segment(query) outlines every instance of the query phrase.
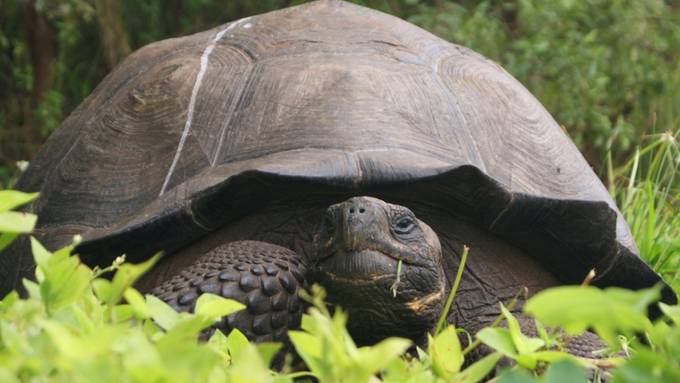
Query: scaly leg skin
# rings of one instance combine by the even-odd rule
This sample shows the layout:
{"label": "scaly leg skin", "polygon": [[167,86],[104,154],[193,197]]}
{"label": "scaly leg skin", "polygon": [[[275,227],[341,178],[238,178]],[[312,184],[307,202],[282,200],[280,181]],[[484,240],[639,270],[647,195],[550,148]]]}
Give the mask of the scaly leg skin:
{"label": "scaly leg skin", "polygon": [[204,333],[202,337],[208,338],[216,328],[227,334],[234,328],[238,328],[249,340],[257,342],[266,342],[270,341],[283,342],[287,340],[287,330],[299,327],[304,306],[298,296],[298,291],[305,287],[306,268],[302,257],[290,250],[279,246],[257,241],[238,241],[219,246],[199,258],[188,268],[153,289],[152,294],[163,300],[178,311],[193,312],[197,298],[204,293],[212,293],[241,302],[246,305],[246,309],[223,318]]}

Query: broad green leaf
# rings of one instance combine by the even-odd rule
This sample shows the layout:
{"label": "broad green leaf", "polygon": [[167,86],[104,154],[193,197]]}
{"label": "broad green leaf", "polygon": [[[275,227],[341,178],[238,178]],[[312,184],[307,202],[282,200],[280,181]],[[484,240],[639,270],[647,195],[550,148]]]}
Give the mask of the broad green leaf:
{"label": "broad green leaf", "polygon": [[307,362],[306,357],[320,358],[322,354],[321,351],[321,343],[320,339],[308,333],[300,331],[291,330],[288,333],[290,339],[295,348],[302,358]]}
{"label": "broad green leaf", "polygon": [[588,380],[582,367],[569,360],[560,360],[550,365],[544,377],[544,383],[587,383]]}
{"label": "broad green leaf", "polygon": [[289,331],[288,334],[291,342],[300,356],[311,371],[321,378],[329,374],[322,361],[322,340],[311,334],[301,331]]}
{"label": "broad green leaf", "polygon": [[93,280],[91,284],[94,292],[99,300],[103,302],[109,302],[111,295],[112,289],[112,285],[110,281],[102,278],[98,278]]}
{"label": "broad green leaf", "polygon": [[201,331],[210,326],[212,322],[203,317],[181,312],[183,313],[179,313],[178,319],[172,327],[168,329],[165,335],[159,340],[159,344],[179,346],[183,343],[189,343],[196,339]]}
{"label": "broad green leaf", "polygon": [[515,357],[515,360],[519,366],[523,367],[529,370],[533,370],[537,368],[538,361],[533,354],[529,353],[530,354],[520,354]]}
{"label": "broad green leaf", "polygon": [[638,382],[671,383],[680,382],[680,364],[678,360],[678,354],[668,356],[655,352],[648,348],[641,348],[634,354],[630,360],[614,370],[612,381],[616,383],[640,383]]}
{"label": "broad green leaf", "polygon": [[493,328],[487,327],[479,331],[476,335],[477,338],[487,345],[507,356],[514,358],[517,356],[517,352],[515,348],[513,340],[508,330],[504,328]]}
{"label": "broad green leaf", "polygon": [[223,317],[239,311],[244,310],[246,306],[234,300],[226,298],[213,294],[206,293],[199,296],[196,302],[195,309],[195,314],[203,316],[213,323]]}
{"label": "broad green leaf", "polygon": [[216,329],[208,340],[208,344],[211,348],[222,356],[225,362],[229,362],[231,358],[230,359],[227,337],[218,329]]}
{"label": "broad green leaf", "polygon": [[70,358],[74,359],[78,357],[81,352],[85,349],[84,344],[81,339],[74,334],[64,325],[54,320],[40,319],[39,323],[49,336],[53,343],[57,348],[58,352]]}
{"label": "broad green leaf", "polygon": [[248,343],[239,351],[237,355],[232,356],[232,360],[230,368],[228,369],[229,383],[260,383],[271,382],[271,377],[267,366],[261,358],[255,346],[249,343]]}
{"label": "broad green leaf", "polygon": [[227,337],[227,347],[232,358],[233,358],[249,345],[249,342],[247,338],[241,331],[237,329],[233,329]]}
{"label": "broad green leaf", "polygon": [[19,383],[20,381],[16,374],[10,370],[10,369],[3,366],[0,366],[0,380],[1,382],[10,383]]}
{"label": "broad green leaf", "polygon": [[363,365],[367,367],[366,372],[368,375],[372,375],[384,368],[394,359],[397,358],[405,352],[411,344],[411,341],[406,339],[393,337],[384,340],[370,347],[362,347],[359,351],[358,361]]}
{"label": "broad green leaf", "polygon": [[11,292],[1,299],[0,300],[0,313],[10,309],[11,307],[19,301],[19,294],[15,291],[11,291]]}
{"label": "broad green leaf", "polygon": [[449,324],[443,331],[433,338],[428,333],[428,353],[432,361],[432,366],[436,374],[442,378],[447,379],[451,376],[459,371],[463,363],[464,359],[461,349],[457,333],[454,327]]}
{"label": "broad green leaf", "polygon": [[130,305],[126,304],[121,304],[110,307],[110,309],[113,315],[112,320],[113,323],[119,323],[127,321],[133,318],[135,313],[134,309]]}
{"label": "broad green leaf", "polygon": [[7,233],[13,233],[17,234],[22,233],[30,233],[33,229],[38,218],[38,216],[34,214],[17,212],[18,211],[8,211],[0,213],[0,232]]}
{"label": "broad green leaf", "polygon": [[460,383],[475,383],[480,381],[490,373],[495,367],[497,363],[501,358],[503,354],[496,352],[494,352],[477,361],[455,376],[453,380]]}
{"label": "broad green leaf", "polygon": [[125,299],[130,305],[138,317],[145,318],[145,319],[150,317],[150,312],[148,308],[147,304],[142,295],[135,289],[130,287],[125,290],[124,295]]}
{"label": "broad green leaf", "polygon": [[149,259],[139,264],[133,264],[125,263],[121,265],[115,273],[111,285],[111,290],[109,298],[106,302],[111,305],[117,303],[122,297],[124,291],[134,283],[137,279],[151,268],[161,257],[162,253],[158,253]]}
{"label": "broad green leaf", "polygon": [[541,382],[529,374],[524,370],[519,370],[506,370],[502,373],[500,375],[498,379],[498,383],[539,383]]}
{"label": "broad green leaf", "polygon": [[6,248],[8,246],[18,237],[18,233],[0,233],[0,252]]}
{"label": "broad green leaf", "polygon": [[80,298],[82,293],[90,284],[92,274],[91,270],[82,264],[77,257],[69,255],[70,251],[70,247],[64,248],[52,253],[46,250],[35,238],[31,238],[31,245],[37,266],[36,271],[36,276],[40,282],[40,294],[43,300],[50,310],[54,310],[67,305]]}
{"label": "broad green leaf", "polygon": [[276,356],[277,352],[281,349],[282,345],[281,343],[273,342],[262,342],[255,345],[259,355],[265,365],[270,365],[272,360]]}
{"label": "broad green leaf", "polygon": [[660,301],[659,306],[663,314],[670,319],[671,319],[675,326],[676,326],[680,327],[680,307],[679,305],[671,306],[661,302]]}
{"label": "broad green leaf", "polygon": [[4,212],[0,212],[0,232],[11,233],[30,233],[33,229],[37,220],[37,216],[33,214],[20,212],[8,211]]}
{"label": "broad green leaf", "polygon": [[517,320],[502,303],[500,306],[502,314],[505,318],[508,326],[508,330],[512,338],[514,344],[519,354],[528,354],[537,350],[545,344],[541,339],[528,337],[523,334]]}
{"label": "broad green leaf", "polygon": [[23,279],[22,280],[22,284],[27,292],[28,292],[29,297],[36,300],[41,301],[42,299],[40,291],[40,285],[33,281],[25,278]]}
{"label": "broad green leaf", "polygon": [[558,335],[550,335],[544,325],[538,320],[534,320],[535,328],[539,338],[543,340],[546,348],[550,348],[554,346],[558,340],[557,341]]}
{"label": "broad green leaf", "polygon": [[659,296],[647,290],[635,292],[623,290],[619,288],[610,288],[603,290],[594,287],[564,286],[544,290],[529,299],[524,306],[524,312],[534,316],[543,323],[550,326],[563,327],[568,334],[577,335],[591,327],[614,348],[617,344],[616,335],[617,331],[643,331],[649,327],[649,321],[646,315],[646,306]]}
{"label": "broad green leaf", "polygon": [[171,329],[179,320],[179,314],[171,307],[161,300],[154,296],[147,294],[146,297],[146,302],[148,310],[150,316],[159,326],[165,330]]}
{"label": "broad green leaf", "polygon": [[0,212],[8,211],[14,209],[31,201],[38,197],[39,193],[26,193],[14,190],[0,190]]}
{"label": "broad green leaf", "polygon": [[31,248],[34,260],[37,266],[43,267],[43,268],[47,266],[48,260],[52,257],[52,253],[46,250],[38,240],[33,237],[30,238],[31,244]]}

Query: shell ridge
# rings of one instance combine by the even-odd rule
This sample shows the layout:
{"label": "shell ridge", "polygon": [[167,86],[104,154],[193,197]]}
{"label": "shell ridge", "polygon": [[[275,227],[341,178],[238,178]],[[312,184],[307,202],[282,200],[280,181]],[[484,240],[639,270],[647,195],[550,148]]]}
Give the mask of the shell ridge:
{"label": "shell ridge", "polygon": [[239,109],[239,105],[243,103],[244,97],[244,90],[247,86],[254,71],[253,67],[248,68],[248,79],[240,84],[240,88],[238,91],[238,96],[233,98],[234,99],[229,106],[229,113],[227,114],[227,118],[224,122],[220,130],[219,139],[214,152],[213,157],[210,161],[210,166],[215,167],[221,152],[222,147],[226,133],[230,126],[234,117],[235,112]]}
{"label": "shell ridge", "polygon": [[250,16],[236,21],[230,24],[225,28],[217,33],[210,43],[205,49],[202,54],[200,62],[200,68],[193,86],[184,128],[173,159],[158,196],[163,195],[167,187],[171,177],[178,162],[185,142],[191,128],[197,96],[201,86],[203,78],[207,69],[209,57],[214,49],[216,43],[228,32],[239,25],[250,20]]}

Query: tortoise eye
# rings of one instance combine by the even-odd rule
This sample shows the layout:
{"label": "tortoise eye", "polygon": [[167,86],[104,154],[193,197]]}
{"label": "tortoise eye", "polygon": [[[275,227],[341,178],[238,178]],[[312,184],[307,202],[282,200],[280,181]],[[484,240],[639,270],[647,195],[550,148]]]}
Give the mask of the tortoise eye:
{"label": "tortoise eye", "polygon": [[409,217],[403,217],[399,219],[398,219],[394,225],[394,231],[398,234],[408,234],[416,227],[415,223],[413,219]]}

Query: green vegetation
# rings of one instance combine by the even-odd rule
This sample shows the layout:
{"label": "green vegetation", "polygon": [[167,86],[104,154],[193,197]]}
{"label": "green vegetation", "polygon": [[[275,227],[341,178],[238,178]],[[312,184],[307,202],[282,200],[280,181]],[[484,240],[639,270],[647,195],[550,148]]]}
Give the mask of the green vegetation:
{"label": "green vegetation", "polygon": [[669,131],[665,133],[647,136],[645,146],[636,149],[633,155],[621,166],[615,170],[609,161],[607,176],[610,191],[630,227],[639,247],[641,257],[666,279],[673,287],[676,293],[680,293],[680,216],[678,212],[680,200],[680,147],[678,143],[679,129],[674,132]]}
{"label": "green vegetation", "polygon": [[[216,331],[208,341],[198,341],[198,335],[219,317],[239,309],[239,304],[210,294],[201,298],[195,314],[178,314],[156,298],[142,295],[131,285],[157,258],[140,265],[125,264],[122,258],[104,270],[91,270],[69,255],[69,248],[50,253],[32,239],[37,282],[26,281],[27,299],[12,293],[0,301],[0,382],[77,382],[149,382],[182,381],[285,382],[312,377],[331,382],[477,382],[489,372],[504,368],[495,382],[584,382],[589,371],[596,381],[605,373],[615,382],[680,382],[680,306],[659,305],[665,316],[653,323],[644,316],[647,304],[658,298],[657,288],[638,292],[570,286],[543,291],[526,302],[524,312],[538,320],[539,337],[522,334],[507,309],[494,325],[479,332],[470,347],[462,349],[456,328],[449,326],[432,335],[426,349],[414,348],[408,340],[392,338],[370,347],[356,347],[345,328],[347,317],[341,309],[331,315],[323,304],[323,292],[316,290],[308,298],[312,304],[301,329],[290,334],[293,345],[305,365],[295,370],[288,359],[281,373],[270,372],[267,366],[279,347],[272,344],[251,345],[237,330],[228,335]],[[537,1],[533,0],[446,1],[442,0],[364,0],[355,2],[374,7],[415,23],[448,40],[465,45],[500,63],[532,91],[567,131],[600,174],[632,230],[642,256],[680,295],[680,175],[680,127],[680,6],[660,0]],[[21,171],[14,161],[29,160],[43,141],[126,53],[155,40],[200,31],[240,17],[296,4],[302,1],[194,0],[123,1],[109,19],[96,11],[115,3],[107,0],[60,0],[28,1],[0,0],[0,149],[0,188],[9,190]],[[0,190],[0,251],[19,235],[30,234],[37,217],[12,211],[37,196],[8,190]],[[570,356],[561,351],[566,339],[588,328],[594,329],[609,345],[601,360],[586,360]],[[469,367],[464,362],[471,349],[483,343],[496,351]],[[119,27],[124,31],[122,41],[107,42],[102,36]],[[500,367],[501,357],[515,360],[516,367]],[[116,272],[110,281],[101,275]]]}
{"label": "green vegetation", "polygon": [[[536,318],[539,337],[522,334],[518,322],[501,302],[502,317],[475,335],[476,341],[463,350],[459,341],[458,330],[450,325],[428,336],[427,350],[416,347],[414,352],[404,355],[412,341],[392,337],[372,346],[357,347],[346,330],[347,315],[339,307],[332,316],[323,303],[323,291],[315,287],[306,299],[312,304],[299,330],[289,332],[291,343],[305,365],[293,371],[289,357],[280,373],[267,368],[280,346],[275,344],[251,344],[237,329],[226,335],[216,330],[208,341],[199,341],[199,334],[220,318],[243,308],[239,303],[210,294],[203,294],[197,301],[195,314],[178,313],[153,295],[143,296],[131,285],[158,260],[158,255],[141,264],[126,264],[122,257],[105,269],[89,269],[70,253],[72,246],[50,253],[36,239],[31,239],[36,281],[23,280],[29,297],[22,299],[14,291],[0,301],[0,380],[4,382],[51,381],[60,382],[285,382],[313,377],[323,382],[361,383],[366,382],[478,382],[495,370],[503,357],[514,360],[515,368],[505,367],[494,380],[501,382],[586,382],[586,371],[594,371],[594,380],[609,374],[613,382],[674,382],[680,380],[680,306],[659,305],[665,316],[653,323],[646,316],[646,307],[659,298],[659,288],[635,292],[616,288],[603,290],[586,286],[567,286],[546,290],[528,299],[523,312]],[[0,243],[7,244],[18,234],[31,232],[37,216],[10,211],[34,199],[38,195],[6,190],[0,192]],[[583,359],[566,354],[562,349],[568,338],[582,333],[591,328],[608,344],[602,359]],[[486,356],[463,369],[465,356],[482,343],[494,349]],[[115,273],[111,280],[102,278],[103,273]],[[634,334],[645,334],[643,343]],[[503,319],[508,327],[497,327]],[[621,358],[622,351],[629,359]]]}

